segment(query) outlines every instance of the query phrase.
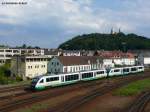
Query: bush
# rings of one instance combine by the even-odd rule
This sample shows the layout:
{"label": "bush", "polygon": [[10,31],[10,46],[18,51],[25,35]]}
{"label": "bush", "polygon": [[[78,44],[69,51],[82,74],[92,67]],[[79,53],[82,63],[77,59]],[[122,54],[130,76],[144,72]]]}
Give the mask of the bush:
{"label": "bush", "polygon": [[8,84],[8,78],[3,76],[0,76],[0,84]]}
{"label": "bush", "polygon": [[17,77],[16,75],[16,80],[17,82],[22,81],[24,80],[20,77],[18,75]]}

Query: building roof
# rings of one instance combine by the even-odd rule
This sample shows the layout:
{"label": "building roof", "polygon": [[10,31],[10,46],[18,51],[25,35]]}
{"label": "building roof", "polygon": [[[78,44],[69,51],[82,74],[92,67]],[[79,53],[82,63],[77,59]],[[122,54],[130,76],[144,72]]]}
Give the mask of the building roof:
{"label": "building roof", "polygon": [[135,51],[130,51],[136,54],[137,56],[150,57],[150,50],[133,50]]}
{"label": "building roof", "polygon": [[99,56],[100,56],[104,58],[134,58],[135,56],[135,54],[129,52],[125,53],[120,51],[97,51],[96,55]]}
{"label": "building roof", "polygon": [[102,63],[102,58],[95,56],[59,56],[57,57],[64,66],[77,65],[85,65],[97,63]]}

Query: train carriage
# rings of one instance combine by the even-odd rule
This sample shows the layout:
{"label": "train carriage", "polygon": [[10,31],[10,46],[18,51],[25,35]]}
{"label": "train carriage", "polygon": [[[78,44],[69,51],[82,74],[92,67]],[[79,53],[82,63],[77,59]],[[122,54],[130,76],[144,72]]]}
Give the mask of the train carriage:
{"label": "train carriage", "polygon": [[64,83],[67,84],[74,83],[80,80],[80,76],[79,73],[69,73],[71,74],[66,74],[62,75],[64,76]]}
{"label": "train carriage", "polygon": [[100,78],[108,76],[107,75],[106,70],[95,70],[94,73],[94,77],[96,78]]}
{"label": "train carriage", "polygon": [[138,67],[136,66],[134,66],[130,68],[130,73],[134,73],[138,72]]}
{"label": "train carriage", "polygon": [[136,72],[143,72],[144,70],[144,66],[136,66],[138,67],[138,71]]}
{"label": "train carriage", "polygon": [[125,75],[130,73],[130,67],[126,67],[122,68],[122,75]]}
{"label": "train carriage", "polygon": [[81,80],[86,81],[87,80],[91,80],[95,79],[94,74],[94,72],[92,71],[86,71],[84,72],[80,72],[81,78]]}
{"label": "train carriage", "polygon": [[122,68],[115,68],[111,69],[111,70],[109,74],[109,76],[122,75]]}

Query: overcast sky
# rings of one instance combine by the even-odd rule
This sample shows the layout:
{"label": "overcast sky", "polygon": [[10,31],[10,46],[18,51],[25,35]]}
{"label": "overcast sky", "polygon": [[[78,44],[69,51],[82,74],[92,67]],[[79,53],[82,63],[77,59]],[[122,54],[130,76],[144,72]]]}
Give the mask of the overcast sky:
{"label": "overcast sky", "polygon": [[[110,33],[110,29],[113,27],[116,32],[119,28],[126,33],[134,33],[145,36],[150,37],[150,0],[0,0],[0,44],[3,44],[13,46],[25,44],[33,46],[37,46],[51,48],[56,48],[61,43],[75,36],[80,35],[86,33],[95,33],[93,32],[102,33]],[[25,5],[21,5],[3,4],[1,3],[8,2],[12,1],[14,2],[23,1],[28,3]]]}

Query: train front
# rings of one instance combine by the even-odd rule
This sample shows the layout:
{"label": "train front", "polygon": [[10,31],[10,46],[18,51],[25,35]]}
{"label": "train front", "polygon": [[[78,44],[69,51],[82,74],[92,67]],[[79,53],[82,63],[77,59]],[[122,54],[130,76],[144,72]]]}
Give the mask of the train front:
{"label": "train front", "polygon": [[35,90],[36,85],[40,78],[38,77],[34,77],[36,78],[33,78],[30,86],[32,90]]}

